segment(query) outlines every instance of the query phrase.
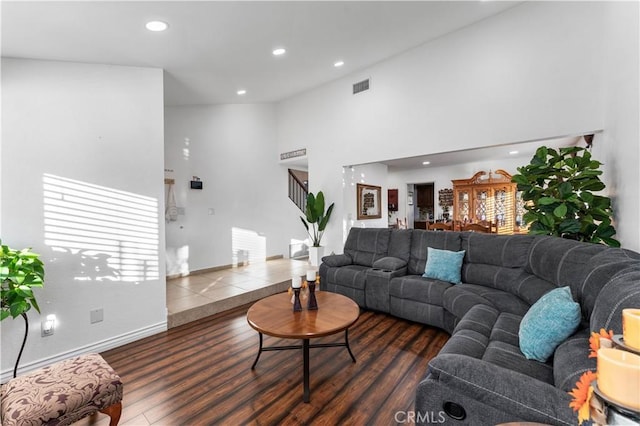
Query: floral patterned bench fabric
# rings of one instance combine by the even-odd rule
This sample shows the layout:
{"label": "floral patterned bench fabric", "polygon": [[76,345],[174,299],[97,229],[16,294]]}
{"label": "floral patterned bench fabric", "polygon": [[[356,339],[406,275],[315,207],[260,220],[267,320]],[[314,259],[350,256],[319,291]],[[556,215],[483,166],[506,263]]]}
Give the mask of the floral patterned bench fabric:
{"label": "floral patterned bench fabric", "polygon": [[123,385],[120,378],[105,360],[98,354],[93,353],[62,361],[13,379],[2,385],[0,396],[1,412],[1,422],[2,426],[52,425],[61,426],[70,424],[84,417],[121,402],[123,394]]}

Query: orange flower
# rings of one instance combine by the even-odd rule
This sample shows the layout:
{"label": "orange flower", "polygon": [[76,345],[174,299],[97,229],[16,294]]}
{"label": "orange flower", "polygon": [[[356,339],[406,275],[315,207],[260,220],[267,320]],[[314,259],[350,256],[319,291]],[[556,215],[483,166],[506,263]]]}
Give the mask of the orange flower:
{"label": "orange flower", "polygon": [[600,348],[600,339],[606,339],[611,341],[614,335],[613,330],[609,330],[608,332],[601,328],[599,333],[593,332],[591,333],[591,337],[589,338],[590,350],[589,358],[597,358],[597,353]]}
{"label": "orange flower", "polygon": [[590,418],[590,404],[589,404],[593,391],[591,384],[597,377],[596,372],[588,371],[581,376],[574,389],[568,393],[574,398],[569,405],[574,411],[578,412],[578,420],[580,424]]}

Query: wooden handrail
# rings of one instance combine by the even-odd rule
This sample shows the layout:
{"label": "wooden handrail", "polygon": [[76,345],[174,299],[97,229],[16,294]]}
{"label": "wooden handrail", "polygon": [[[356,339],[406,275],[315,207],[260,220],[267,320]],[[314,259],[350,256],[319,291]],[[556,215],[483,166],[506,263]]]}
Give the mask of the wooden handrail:
{"label": "wooden handrail", "polygon": [[301,186],[306,188],[306,185],[293,173],[291,169],[288,169],[288,172],[291,177]]}

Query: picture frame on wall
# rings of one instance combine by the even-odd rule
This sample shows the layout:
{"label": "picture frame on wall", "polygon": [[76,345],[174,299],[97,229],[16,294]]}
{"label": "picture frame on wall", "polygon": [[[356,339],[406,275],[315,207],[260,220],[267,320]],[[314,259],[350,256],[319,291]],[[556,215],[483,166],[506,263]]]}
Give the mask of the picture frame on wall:
{"label": "picture frame on wall", "polygon": [[362,184],[357,184],[357,220],[377,219],[381,218],[382,214],[381,207],[381,187],[372,185]]}

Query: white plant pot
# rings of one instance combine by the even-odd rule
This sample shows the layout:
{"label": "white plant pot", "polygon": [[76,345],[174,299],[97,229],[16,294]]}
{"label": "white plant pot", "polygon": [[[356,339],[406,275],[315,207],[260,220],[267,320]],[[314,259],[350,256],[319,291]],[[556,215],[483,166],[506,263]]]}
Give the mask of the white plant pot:
{"label": "white plant pot", "polygon": [[319,266],[321,262],[322,256],[323,258],[324,249],[325,248],[321,246],[319,247],[310,246],[312,247],[309,247],[309,261],[312,266]]}

